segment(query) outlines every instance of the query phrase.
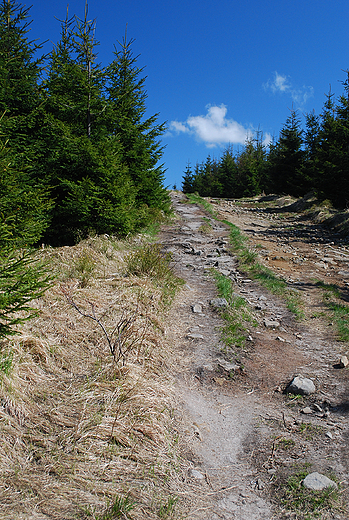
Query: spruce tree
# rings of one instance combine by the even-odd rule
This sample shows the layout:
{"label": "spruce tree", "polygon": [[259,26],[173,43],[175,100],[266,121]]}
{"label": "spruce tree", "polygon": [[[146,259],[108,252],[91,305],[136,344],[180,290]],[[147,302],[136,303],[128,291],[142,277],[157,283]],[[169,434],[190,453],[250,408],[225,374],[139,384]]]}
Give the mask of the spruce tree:
{"label": "spruce tree", "polygon": [[107,83],[106,90],[108,98],[108,127],[109,133],[115,136],[122,145],[122,163],[127,167],[133,183],[137,190],[137,203],[146,205],[152,208],[167,209],[169,205],[169,197],[163,185],[164,179],[164,170],[163,165],[159,164],[164,150],[158,138],[165,132],[165,124],[157,124],[158,113],[146,119],[146,103],[145,78],[140,76],[144,70],[136,65],[137,57],[133,57],[132,46],[134,40],[127,40],[126,32],[122,42],[118,42],[120,48],[115,47],[115,60],[106,68]]}
{"label": "spruce tree", "polygon": [[184,172],[182,184],[182,189],[183,193],[192,193],[193,191],[193,181],[194,179],[193,174],[190,163],[188,161],[186,168]]}
{"label": "spruce tree", "polygon": [[224,196],[231,198],[236,197],[239,190],[238,185],[238,175],[236,159],[233,153],[233,149],[231,145],[224,151],[219,163],[218,172],[218,176],[219,180],[223,187]]}
{"label": "spruce tree", "polygon": [[269,163],[271,170],[273,189],[278,193],[287,193],[291,195],[298,196],[303,195],[308,188],[306,181],[302,174],[302,169],[304,156],[304,152],[302,148],[303,141],[302,136],[302,132],[297,112],[292,109],[290,115],[287,119],[285,124],[280,133],[279,139],[269,158]]}

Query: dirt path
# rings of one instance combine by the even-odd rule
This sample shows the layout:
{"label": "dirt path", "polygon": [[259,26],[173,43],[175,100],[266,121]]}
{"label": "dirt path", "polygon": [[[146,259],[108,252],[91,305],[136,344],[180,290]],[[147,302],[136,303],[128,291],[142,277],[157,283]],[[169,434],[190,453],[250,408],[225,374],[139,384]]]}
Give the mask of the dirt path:
{"label": "dirt path", "polygon": [[[229,519],[252,520],[295,518],[280,501],[282,490],[289,476],[302,469],[335,475],[345,490],[349,464],[347,449],[348,371],[335,368],[339,356],[346,353],[345,346],[335,340],[333,330],[316,310],[322,310],[322,291],[314,284],[314,277],[330,283],[340,283],[347,292],[343,279],[349,252],[343,244],[338,244],[322,230],[295,222],[281,220],[250,207],[242,208],[228,202],[218,204],[219,216],[236,224],[255,243],[260,244],[263,261],[287,279],[289,284],[301,292],[304,304],[305,319],[298,323],[280,300],[238,271],[236,259],[228,250],[228,231],[224,225],[208,216],[198,206],[186,203],[183,194],[172,192],[174,207],[180,218],[176,225],[164,231],[161,239],[166,249],[172,251],[178,273],[187,283],[169,317],[167,337],[178,352],[177,391],[179,405],[175,412],[188,466],[188,479],[196,489],[197,499],[188,518],[207,520]],[[219,330],[223,323],[219,313],[209,302],[218,296],[209,270],[213,267],[234,281],[234,292],[247,301],[257,323],[247,331],[249,338],[246,348],[239,353],[238,365],[235,371],[224,363]],[[281,393],[296,374],[311,378],[316,386],[316,393],[308,398],[292,399]],[[347,514],[338,511],[324,514],[321,518],[347,519]],[[208,222],[212,228],[209,233],[203,232]],[[311,413],[301,413],[308,407]]]}

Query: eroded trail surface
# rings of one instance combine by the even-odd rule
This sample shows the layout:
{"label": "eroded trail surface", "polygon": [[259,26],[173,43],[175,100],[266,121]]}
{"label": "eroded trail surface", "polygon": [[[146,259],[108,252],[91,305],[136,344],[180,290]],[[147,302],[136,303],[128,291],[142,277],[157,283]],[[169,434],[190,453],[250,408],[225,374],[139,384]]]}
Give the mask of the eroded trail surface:
{"label": "eroded trail surface", "polygon": [[[275,217],[275,213],[256,211],[253,205],[242,207],[226,201],[215,205],[220,218],[234,223],[249,237],[252,246],[258,244],[263,263],[284,277],[290,286],[301,293],[305,318],[298,322],[287,309],[284,302],[239,271],[237,260],[229,248],[229,229],[222,223],[206,214],[201,207],[187,203],[185,195],[173,191],[172,200],[179,218],[174,226],[164,230],[161,239],[166,250],[173,252],[177,273],[187,282],[169,317],[167,337],[178,353],[176,380],[178,406],[175,413],[185,456],[188,461],[188,482],[192,485],[194,500],[188,518],[207,520],[229,519],[252,520],[298,518],[282,500],[287,479],[301,470],[310,473],[314,471],[335,477],[341,485],[343,503],[347,502],[346,491],[349,465],[348,446],[349,379],[347,369],[338,368],[338,359],[346,352],[346,345],[336,340],[334,328],[323,314],[323,291],[313,280],[340,285],[343,296],[347,296],[349,276],[349,248],[336,240],[320,228],[311,227],[310,223],[301,223],[294,217],[284,220]],[[254,317],[254,324],[248,325],[246,346],[234,358],[225,351],[220,332],[223,322],[218,307],[216,287],[210,271],[213,267],[234,282],[234,293],[245,299]],[[309,397],[291,398],[283,392],[295,375],[312,378],[317,391]],[[349,515],[340,508],[329,512],[324,511],[322,518],[346,519]]]}

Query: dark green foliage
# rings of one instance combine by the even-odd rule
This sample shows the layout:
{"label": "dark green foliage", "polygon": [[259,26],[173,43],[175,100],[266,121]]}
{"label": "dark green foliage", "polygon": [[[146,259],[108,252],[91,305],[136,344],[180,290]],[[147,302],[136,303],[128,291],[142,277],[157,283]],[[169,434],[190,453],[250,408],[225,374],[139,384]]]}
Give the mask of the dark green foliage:
{"label": "dark green foliage", "polygon": [[192,193],[194,192],[193,188],[194,176],[191,167],[190,163],[188,162],[186,169],[183,176],[182,189],[183,193]]}
{"label": "dark green foliage", "polygon": [[0,339],[6,336],[16,333],[16,325],[20,324],[29,319],[38,312],[30,306],[30,302],[43,294],[49,285],[49,279],[43,265],[38,264],[33,253],[24,251],[20,253],[7,251],[6,254],[0,253]]}
{"label": "dark green foliage", "polygon": [[147,96],[144,88],[145,78],[139,78],[144,70],[136,66],[137,58],[133,56],[132,47],[134,40],[127,41],[127,34],[119,44],[119,49],[115,47],[115,60],[106,68],[106,90],[108,98],[107,114],[108,130],[110,134],[117,135],[122,148],[122,161],[127,167],[133,182],[137,189],[136,199],[139,203],[162,209],[167,209],[169,205],[168,195],[163,186],[164,176],[163,165],[157,165],[162,156],[163,149],[158,139],[165,132],[165,125],[156,123],[158,114],[146,119],[144,118],[146,110],[145,100]]}
{"label": "dark green foliage", "polygon": [[131,42],[124,41],[113,63],[105,71],[97,62],[96,23],[88,19],[87,1],[83,19],[67,16],[61,23],[61,37],[49,56],[37,59],[38,45],[28,40],[29,25],[29,10],[12,0],[0,0],[0,120],[1,124],[0,165],[0,338],[15,332],[15,327],[35,314],[29,303],[42,295],[49,283],[44,267],[36,262],[34,254],[28,249],[44,240],[54,245],[71,244],[91,233],[127,235],[148,225],[159,216],[160,212],[169,208],[169,198],[163,186],[163,167],[157,164],[163,154],[159,139],[164,130],[164,125],[156,125],[157,115],[146,119],[144,80],[137,79],[141,69],[137,68],[131,50]]}
{"label": "dark green foliage", "polygon": [[[39,60],[35,59],[39,46],[27,39],[29,10],[12,0],[0,0],[0,116],[5,113],[2,123],[3,131],[10,140],[12,169],[17,172],[0,180],[5,189],[13,184],[22,188],[22,200],[18,213],[29,213],[32,217],[32,235],[53,245],[70,244],[91,233],[109,233],[127,235],[149,224],[160,212],[169,210],[170,201],[163,184],[163,166],[158,164],[163,153],[159,138],[166,127],[156,124],[157,115],[146,118],[144,79],[138,79],[142,70],[137,67],[131,48],[133,41],[123,41],[120,51],[115,51],[115,60],[104,70],[97,61],[96,23],[88,19],[88,6],[86,1],[84,18],[66,16],[61,23],[61,38],[47,58]],[[6,212],[17,196],[17,190],[6,201]],[[8,217],[6,223],[10,221],[17,225],[13,217]],[[48,194],[51,203],[43,203]],[[45,61],[45,75],[42,69]]]}
{"label": "dark green foliage", "polygon": [[302,131],[300,127],[300,121],[296,112],[292,110],[290,115],[280,133],[279,139],[269,160],[270,175],[274,190],[278,193],[287,193],[296,196],[302,196],[307,188],[305,184],[301,169],[302,169],[304,153],[302,146],[303,142],[302,137]]}
{"label": "dark green foliage", "polygon": [[344,92],[336,103],[332,92],[327,97],[323,111],[319,117],[313,112],[306,114],[304,132],[301,127],[301,122],[296,111],[292,110],[277,139],[265,146],[260,132],[248,139],[243,149],[234,155],[231,146],[226,150],[219,161],[212,162],[210,155],[205,163],[197,164],[193,172],[188,166],[183,179],[183,188],[186,193],[197,192],[202,196],[218,196],[237,198],[253,196],[263,192],[268,193],[289,194],[300,198],[311,190],[322,200],[330,200],[336,207],[343,208],[348,207],[349,200],[349,72],[343,84]]}
{"label": "dark green foliage", "polygon": [[39,60],[35,60],[34,56],[36,52],[41,47],[36,44],[28,41],[26,36],[29,31],[28,14],[29,9],[23,7],[14,0],[1,0],[0,7],[0,115],[6,111],[12,116],[22,116],[31,112],[39,104],[38,91],[38,81],[40,74]]}

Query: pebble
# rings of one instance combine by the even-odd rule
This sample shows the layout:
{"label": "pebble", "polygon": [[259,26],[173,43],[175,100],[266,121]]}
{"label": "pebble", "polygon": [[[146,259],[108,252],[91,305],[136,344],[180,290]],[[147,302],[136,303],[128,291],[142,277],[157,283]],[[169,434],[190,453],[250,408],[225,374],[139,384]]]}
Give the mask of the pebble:
{"label": "pebble", "polygon": [[202,306],[200,304],[196,303],[197,304],[192,305],[192,309],[193,313],[202,313]]}
{"label": "pebble", "polygon": [[278,328],[280,326],[280,322],[276,320],[266,318],[265,317],[264,322],[265,327],[270,328]]}
{"label": "pebble", "polygon": [[217,362],[218,366],[224,370],[228,372],[238,370],[240,369],[240,366],[236,364],[232,363],[229,362],[223,359],[218,359]]}
{"label": "pebble", "polygon": [[203,474],[199,471],[194,469],[190,469],[189,471],[189,475],[193,478],[198,479],[196,480],[201,480],[205,478]]}
{"label": "pebble", "polygon": [[189,333],[188,335],[187,333],[187,338],[190,339],[194,339],[198,340],[200,339],[204,339],[204,336],[200,334],[196,333]]}
{"label": "pebble", "polygon": [[307,414],[311,414],[313,413],[310,407],[306,407],[300,411],[302,412],[300,413]]}

